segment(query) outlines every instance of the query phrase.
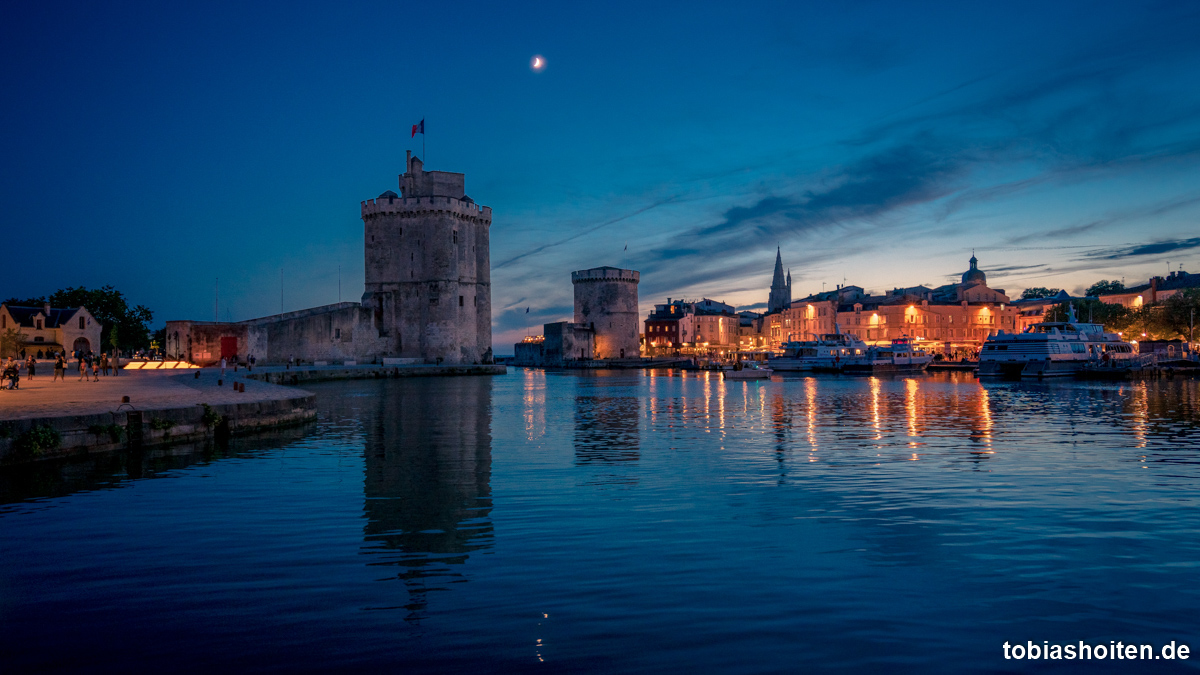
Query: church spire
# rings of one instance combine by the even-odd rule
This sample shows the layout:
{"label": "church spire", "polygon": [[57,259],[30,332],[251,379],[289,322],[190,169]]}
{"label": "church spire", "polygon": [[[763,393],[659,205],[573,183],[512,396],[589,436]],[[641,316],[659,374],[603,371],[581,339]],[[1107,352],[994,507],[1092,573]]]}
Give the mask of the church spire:
{"label": "church spire", "polygon": [[777,255],[774,268],[773,277],[768,300],[768,312],[778,311],[785,308],[790,301],[789,297],[790,281],[785,279],[784,269],[782,263],[780,247],[777,247]]}

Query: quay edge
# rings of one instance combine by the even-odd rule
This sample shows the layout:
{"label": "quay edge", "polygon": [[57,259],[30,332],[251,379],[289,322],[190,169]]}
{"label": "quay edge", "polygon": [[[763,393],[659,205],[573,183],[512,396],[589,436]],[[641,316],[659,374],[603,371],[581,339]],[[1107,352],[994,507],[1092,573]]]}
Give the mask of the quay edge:
{"label": "quay edge", "polygon": [[[206,406],[199,404],[164,409],[122,410],[102,413],[17,419],[0,422],[0,465],[13,465],[142,447],[150,447],[242,435],[312,422],[316,419],[315,394],[298,390],[292,395],[278,399]],[[50,427],[61,439],[57,446],[32,453],[17,451],[17,441],[37,427]]]}
{"label": "quay edge", "polygon": [[337,366],[294,366],[289,369],[276,367],[258,372],[248,372],[242,378],[287,386],[295,386],[303,383],[312,382],[359,379],[378,379],[420,377],[485,375],[502,375],[508,373],[504,364],[437,364],[371,365]]}

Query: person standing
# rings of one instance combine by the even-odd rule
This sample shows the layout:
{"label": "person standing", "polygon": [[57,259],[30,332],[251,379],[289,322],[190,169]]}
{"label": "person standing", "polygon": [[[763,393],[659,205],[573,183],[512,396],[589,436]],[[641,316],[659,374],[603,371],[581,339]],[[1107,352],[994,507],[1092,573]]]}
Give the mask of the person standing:
{"label": "person standing", "polygon": [[28,373],[25,380],[31,380],[34,378],[36,371],[36,360],[31,354],[27,360],[26,366]]}
{"label": "person standing", "polygon": [[223,356],[220,361],[220,374],[222,379],[224,379],[226,373],[227,361]]}
{"label": "person standing", "polygon": [[61,378],[65,383],[65,367],[66,365],[63,354],[57,354],[54,366],[54,374],[51,382],[56,381]]}
{"label": "person standing", "polygon": [[78,361],[78,369],[80,376],[78,381],[83,381],[86,377],[86,363],[83,356],[81,355]]}
{"label": "person standing", "polygon": [[93,382],[98,382],[99,380],[100,359],[97,357],[92,360],[92,368]]}
{"label": "person standing", "polygon": [[102,353],[100,359],[100,364],[103,375],[108,376],[109,374],[109,362],[107,353]]}

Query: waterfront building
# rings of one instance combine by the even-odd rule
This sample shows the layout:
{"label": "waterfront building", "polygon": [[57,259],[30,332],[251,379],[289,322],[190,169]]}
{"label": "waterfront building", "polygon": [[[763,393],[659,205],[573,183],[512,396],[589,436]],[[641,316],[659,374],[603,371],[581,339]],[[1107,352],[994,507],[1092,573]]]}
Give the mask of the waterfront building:
{"label": "waterfront building", "polygon": [[894,289],[881,295],[872,295],[859,286],[840,286],[835,290],[812,295],[793,302],[784,310],[764,316],[760,329],[769,346],[778,349],[784,341],[814,339],[818,335],[835,332],[837,328],[870,344],[884,344],[901,337],[912,337],[927,350],[952,355],[961,355],[977,351],[989,335],[1001,330],[1015,331],[1018,327],[1016,309],[1002,289],[993,289],[987,286],[986,275],[978,266],[978,259],[972,256],[960,282],[935,288],[920,286]]}
{"label": "waterfront building", "polygon": [[1191,275],[1185,271],[1180,270],[1169,273],[1166,277],[1156,276],[1150,278],[1146,284],[1135,286],[1116,293],[1104,293],[1097,296],[1100,301],[1110,304],[1118,304],[1133,309],[1163,301],[1188,289],[1200,287],[1200,275]]}
{"label": "waterfront building", "polygon": [[289,361],[378,362],[387,359],[400,363],[486,363],[491,361],[490,241],[491,207],[477,205],[465,192],[465,174],[424,170],[422,161],[408,153],[405,173],[399,177],[399,193],[388,189],[378,197],[361,202],[360,212],[364,225],[365,290],[359,303],[340,303],[238,322],[167,321],[167,355],[208,366],[224,358],[244,359],[253,354],[260,363],[284,363]]}
{"label": "waterfront building", "polygon": [[69,355],[88,352],[99,353],[104,350],[101,340],[102,327],[85,307],[69,308],[52,308],[48,303],[37,307],[12,306],[0,303],[0,332],[15,330],[21,335],[21,351],[39,358],[49,358],[51,354],[65,351]]}
{"label": "waterfront building", "polygon": [[706,298],[699,301],[690,301],[668,298],[667,303],[657,305],[645,321],[646,355],[673,354],[677,355],[688,354],[723,356],[738,349],[743,318],[736,313],[731,305]]}
{"label": "waterfront building", "polygon": [[1082,300],[1089,298],[1074,298],[1067,294],[1064,290],[1060,290],[1056,295],[1044,298],[1019,299],[1012,301],[1012,305],[1017,311],[1016,332],[1023,332],[1027,327],[1046,321],[1046,315],[1054,308],[1066,302]]}

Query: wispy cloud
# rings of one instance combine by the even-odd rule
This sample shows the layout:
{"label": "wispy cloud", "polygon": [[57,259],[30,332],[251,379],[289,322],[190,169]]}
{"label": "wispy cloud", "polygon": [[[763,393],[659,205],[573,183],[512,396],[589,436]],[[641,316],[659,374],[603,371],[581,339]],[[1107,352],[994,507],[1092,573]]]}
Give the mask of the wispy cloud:
{"label": "wispy cloud", "polygon": [[1168,240],[1130,246],[1104,249],[1087,254],[1082,259],[1120,260],[1130,258],[1161,255],[1167,253],[1192,250],[1200,247],[1200,236],[1195,238]]}
{"label": "wispy cloud", "polygon": [[630,219],[654,209],[671,203],[678,200],[677,195],[645,205],[633,211],[584,228],[564,238],[538,246],[494,265],[492,269],[501,269],[523,259],[570,242],[617,223]]}

